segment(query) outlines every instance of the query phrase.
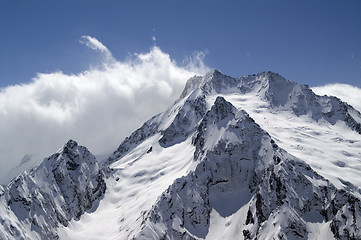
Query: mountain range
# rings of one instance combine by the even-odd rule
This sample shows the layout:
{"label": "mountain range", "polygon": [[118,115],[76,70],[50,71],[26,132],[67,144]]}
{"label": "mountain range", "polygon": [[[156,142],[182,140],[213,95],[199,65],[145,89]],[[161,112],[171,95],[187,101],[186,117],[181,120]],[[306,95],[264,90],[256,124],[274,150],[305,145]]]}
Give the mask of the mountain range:
{"label": "mountain range", "polygon": [[196,76],[188,80],[178,100],[166,110],[150,119],[123,141],[116,150],[104,159],[97,159],[85,148],[71,139],[52,156],[45,158],[40,165],[19,175],[6,186],[0,187],[0,239],[361,239],[361,114],[351,106],[336,97],[316,95],[309,86],[292,82],[273,72],[264,72],[234,79],[215,70],[203,76]]}

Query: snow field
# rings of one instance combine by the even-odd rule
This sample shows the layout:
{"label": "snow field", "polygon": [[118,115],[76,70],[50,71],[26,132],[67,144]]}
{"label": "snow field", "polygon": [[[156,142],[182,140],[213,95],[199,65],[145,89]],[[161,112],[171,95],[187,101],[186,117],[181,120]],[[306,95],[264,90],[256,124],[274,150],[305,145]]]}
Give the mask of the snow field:
{"label": "snow field", "polygon": [[135,235],[143,219],[143,213],[151,208],[163,191],[164,191],[172,184],[175,179],[184,175],[190,170],[193,160],[194,147],[191,143],[191,139],[167,148],[162,148],[158,143],[161,134],[157,134],[148,139],[130,152],[119,161],[113,163],[110,167],[115,169],[114,175],[107,180],[107,188],[104,199],[100,202],[99,206],[95,212],[84,214],[78,221],[72,220],[67,228],[64,227],[59,230],[60,239],[75,239],[79,240],[84,239],[126,239]]}
{"label": "snow field", "polygon": [[[275,111],[270,109],[269,104],[253,94],[243,95],[231,94],[233,95],[221,95],[228,101],[238,108],[243,109],[266,131],[267,131],[280,147],[296,157],[302,159],[321,175],[330,180],[337,188],[351,190],[355,196],[361,197],[361,135],[351,130],[343,122],[338,122],[334,125],[322,120],[317,122],[307,115],[298,117],[287,111]],[[216,98],[215,95],[209,101]]]}

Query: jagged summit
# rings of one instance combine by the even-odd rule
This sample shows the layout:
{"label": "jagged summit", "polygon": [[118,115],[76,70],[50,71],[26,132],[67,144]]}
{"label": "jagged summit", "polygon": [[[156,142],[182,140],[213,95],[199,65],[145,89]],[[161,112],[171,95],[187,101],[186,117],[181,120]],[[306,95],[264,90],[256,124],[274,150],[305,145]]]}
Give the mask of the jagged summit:
{"label": "jagged summit", "polygon": [[300,91],[304,92],[311,91],[307,85],[300,85],[285,79],[280,75],[271,71],[235,78],[222,74],[219,70],[215,70],[202,77],[200,76],[196,76],[188,80],[180,98],[183,98],[197,88],[201,89],[203,93],[207,95],[218,94],[228,94],[232,93],[245,94],[254,94],[267,101],[274,106],[284,106],[289,102],[293,95]]}
{"label": "jagged summit", "polygon": [[[221,91],[221,88],[226,88],[230,83],[231,82],[235,83],[236,79],[230,77],[223,74],[218,70],[214,70],[203,76],[195,76],[189,79],[186,84],[184,89],[180,97],[181,98],[183,98],[193,91],[193,90],[197,88],[201,88],[204,92],[204,88],[210,89],[211,88],[216,88]],[[229,82],[226,81],[231,81]]]}
{"label": "jagged summit", "polygon": [[202,89],[205,93],[210,94],[210,91],[214,91],[218,93],[226,92],[230,88],[235,88],[242,93],[245,93],[253,91],[258,91],[271,87],[270,91],[271,90],[277,91],[285,86],[290,85],[295,85],[297,84],[287,80],[280,75],[271,71],[254,74],[246,76],[242,76],[238,78],[234,78],[223,74],[218,70],[214,70],[203,76],[194,76],[188,80],[180,98],[183,98],[195,89],[198,88]]}
{"label": "jagged summit", "polygon": [[[6,215],[1,214],[0,219],[5,230],[5,235],[0,235],[1,239],[11,239],[14,237],[20,239],[58,239],[57,230],[58,226],[67,226],[71,219],[78,218],[87,211],[91,210],[94,205],[101,199],[105,191],[104,172],[99,166],[94,156],[89,152],[87,148],[80,146],[74,140],[69,140],[58,152],[47,158],[37,167],[33,168],[29,173],[23,173],[9,183],[0,196],[0,202],[6,201],[7,208],[1,209],[5,206],[0,204],[0,212],[7,212]],[[19,219],[19,223],[14,224],[14,219]]]}
{"label": "jagged summit", "polygon": [[238,78],[239,82],[240,92],[245,93],[250,93],[250,92],[254,93],[276,105],[284,105],[287,101],[287,96],[292,90],[296,86],[301,86],[297,84],[286,79],[279,74],[268,71],[270,72],[262,72],[258,74]]}
{"label": "jagged summit", "polygon": [[86,160],[86,164],[92,165],[92,164],[96,163],[96,161],[95,157],[91,154],[87,148],[83,146],[79,146],[77,142],[73,140],[69,140],[66,144],[63,145],[63,147],[59,149],[57,153],[47,158],[47,162],[48,161],[54,162],[51,164],[57,164],[57,165],[65,163],[68,167],[73,166],[71,169],[74,170],[81,164]]}
{"label": "jagged summit", "polygon": [[67,148],[74,149],[78,147],[78,143],[75,141],[71,139],[69,140],[68,141],[64,146],[64,148]]}
{"label": "jagged summit", "polygon": [[219,96],[218,96],[215,101],[213,106],[212,106],[211,110],[213,110],[215,115],[220,116],[222,119],[225,118],[225,115],[230,113],[234,113],[235,110],[236,112],[236,108],[230,103],[226,101],[223,97]]}
{"label": "jagged summit", "polygon": [[199,89],[206,96],[219,94],[224,95],[238,94],[239,95],[253,95],[266,102],[273,111],[292,111],[296,116],[300,116],[309,114],[316,122],[322,119],[334,125],[337,121],[344,121],[353,130],[361,134],[361,114],[351,106],[335,97],[323,96],[318,96],[306,85],[301,85],[288,80],[276,73],[268,71],[237,78],[237,79],[223,74],[216,69],[202,77],[196,76],[188,80],[180,98],[184,98],[194,90]]}

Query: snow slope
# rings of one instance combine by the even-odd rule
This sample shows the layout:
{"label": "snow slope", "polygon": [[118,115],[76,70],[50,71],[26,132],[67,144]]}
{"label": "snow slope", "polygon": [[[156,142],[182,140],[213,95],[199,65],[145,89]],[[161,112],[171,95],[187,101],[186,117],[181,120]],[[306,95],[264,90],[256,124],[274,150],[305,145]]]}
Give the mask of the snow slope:
{"label": "snow slope", "polygon": [[[271,72],[266,72],[238,78],[226,76],[216,70],[204,76],[195,76],[188,81],[179,99],[164,112],[152,118],[122,142],[118,148],[103,161],[103,168],[98,166],[91,154],[80,154],[81,164],[72,164],[65,150],[51,157],[57,164],[48,164],[46,160],[36,169],[21,175],[26,191],[21,190],[14,182],[0,190],[0,209],[1,213],[0,236],[5,239],[10,238],[51,239],[58,236],[62,239],[273,239],[361,239],[361,181],[359,176],[361,172],[361,114],[349,105],[334,97],[318,96],[307,86],[299,85]],[[60,196],[51,201],[54,207],[49,213],[64,214],[60,209],[68,209],[65,219],[52,217],[36,228],[32,219],[40,220],[47,217],[49,207],[40,207],[18,213],[8,202],[11,186],[17,186],[17,192],[27,193],[25,206],[48,201],[50,196]],[[52,172],[60,167],[73,169],[59,180],[56,174],[49,178],[42,169]],[[71,141],[71,152],[88,152]],[[28,195],[40,188],[42,195]],[[87,201],[80,203],[84,197]],[[49,186],[42,189],[38,186]]]}

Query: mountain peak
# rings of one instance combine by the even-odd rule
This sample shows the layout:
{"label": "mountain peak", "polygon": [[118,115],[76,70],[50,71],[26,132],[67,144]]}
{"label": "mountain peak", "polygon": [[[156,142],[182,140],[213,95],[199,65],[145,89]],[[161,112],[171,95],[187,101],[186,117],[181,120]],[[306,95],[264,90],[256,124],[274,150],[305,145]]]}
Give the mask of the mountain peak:
{"label": "mountain peak", "polygon": [[[11,181],[2,194],[7,200],[8,209],[12,210],[14,214],[13,219],[19,218],[25,223],[31,223],[31,230],[19,225],[19,230],[15,227],[11,226],[10,227],[21,233],[18,237],[22,239],[58,239],[57,228],[62,225],[66,227],[71,219],[76,219],[86,212],[90,211],[96,206],[98,201],[103,197],[106,187],[104,176],[103,168],[100,168],[94,156],[84,147],[79,145],[73,140],[69,140],[58,152],[47,158],[37,167],[33,168],[29,173],[24,173],[20,175],[15,179]],[[8,239],[13,239],[9,235]],[[12,235],[12,231],[8,234]],[[34,237],[27,237],[34,235]]]}
{"label": "mountain peak", "polygon": [[180,98],[184,98],[186,96],[194,90],[198,88],[200,88],[204,94],[208,95],[214,92],[220,93],[227,89],[235,87],[239,81],[236,79],[229,76],[223,74],[218,70],[215,69],[204,76],[195,76],[188,80],[184,89],[180,97]]}
{"label": "mountain peak", "polygon": [[212,107],[212,108],[217,115],[223,115],[227,113],[231,113],[236,111],[236,108],[230,103],[226,101],[223,97],[219,96],[218,96],[215,101],[213,106]]}
{"label": "mountain peak", "polygon": [[194,90],[201,87],[203,85],[208,81],[212,81],[211,80],[220,78],[221,76],[225,76],[218,70],[216,69],[212,71],[203,76],[195,76],[191,78],[187,81],[184,89],[180,97],[180,99],[184,98],[186,96]]}
{"label": "mountain peak", "polygon": [[[219,70],[215,70],[202,77],[198,76],[193,77],[188,81],[184,90],[181,96],[182,99],[196,89],[206,96],[222,94],[222,95],[233,94],[250,94],[265,102],[271,108],[276,111],[288,111],[292,112],[297,116],[310,114],[313,119],[317,121],[322,118],[334,125],[339,120],[346,121],[346,124],[356,131],[360,133],[361,125],[355,119],[361,118],[361,114],[342,102],[338,99],[331,97],[325,97],[317,96],[307,85],[303,85],[287,80],[279,74],[271,71],[266,71],[246,76],[242,76],[236,79],[223,74]],[[336,116],[335,115],[336,109],[345,109]]]}
{"label": "mountain peak", "polygon": [[218,69],[214,69],[211,73],[212,76],[215,77],[223,76],[225,75],[221,73]]}
{"label": "mountain peak", "polygon": [[284,79],[281,75],[272,71],[263,71],[259,73],[256,75],[261,76],[265,76],[274,77],[274,76],[283,78]]}
{"label": "mountain peak", "polygon": [[78,143],[75,141],[71,139],[63,146],[71,149],[77,148],[75,147],[78,147]]}
{"label": "mountain peak", "polygon": [[242,76],[237,79],[226,75],[216,69],[203,76],[195,76],[191,78],[187,81],[186,85],[180,97],[183,98],[195,89],[200,88],[204,93],[208,95],[212,93],[223,93],[227,92],[232,91],[234,92],[235,88],[242,93],[258,91],[260,93],[262,89],[266,91],[272,91],[277,92],[277,90],[282,88],[285,86],[293,86],[297,84],[287,80],[279,74],[271,71],[266,71],[256,74],[246,76]]}

